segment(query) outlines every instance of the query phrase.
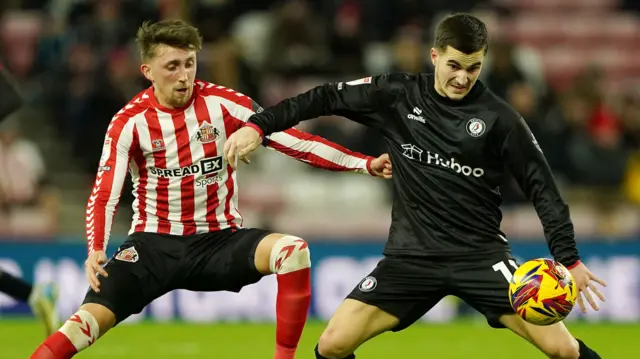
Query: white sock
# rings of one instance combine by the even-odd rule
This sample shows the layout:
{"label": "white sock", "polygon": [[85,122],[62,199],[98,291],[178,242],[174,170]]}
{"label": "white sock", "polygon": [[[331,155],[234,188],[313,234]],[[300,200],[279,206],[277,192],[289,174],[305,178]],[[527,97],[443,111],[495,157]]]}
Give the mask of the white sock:
{"label": "white sock", "polygon": [[67,337],[76,348],[78,352],[86,348],[95,342],[99,335],[99,326],[92,314],[85,310],[80,310],[69,318],[59,330],[63,334]]}
{"label": "white sock", "polygon": [[311,267],[310,253],[306,241],[298,237],[292,236],[285,236],[278,240],[277,240],[272,249],[270,256],[270,269],[272,273],[283,274],[292,272]]}

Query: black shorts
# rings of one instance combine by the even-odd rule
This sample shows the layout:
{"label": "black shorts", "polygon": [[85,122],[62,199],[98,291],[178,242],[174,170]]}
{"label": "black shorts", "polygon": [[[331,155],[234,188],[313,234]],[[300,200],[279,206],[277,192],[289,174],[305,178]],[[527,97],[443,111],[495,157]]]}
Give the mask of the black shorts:
{"label": "black shorts", "polygon": [[244,229],[234,230],[229,229],[220,231],[189,236],[181,236],[150,233],[132,233],[104,267],[109,277],[98,276],[101,284],[99,294],[90,288],[82,304],[93,303],[104,305],[115,314],[117,324],[131,315],[139,313],[155,299],[173,290],[182,289],[194,291],[224,291],[239,292],[244,286],[258,282],[263,276],[255,266],[254,257],[258,243],[272,231],[257,229]]}
{"label": "black shorts", "polygon": [[454,261],[448,260],[435,260],[411,257],[387,256],[379,262],[376,268],[358,284],[347,297],[375,306],[399,319],[400,323],[392,331],[399,331],[406,328],[419,319],[446,296],[453,295],[462,299],[485,316],[490,326],[497,328],[505,328],[499,321],[501,315],[514,313],[509,301],[508,292],[510,278],[517,266],[511,254],[505,253],[471,259]]}

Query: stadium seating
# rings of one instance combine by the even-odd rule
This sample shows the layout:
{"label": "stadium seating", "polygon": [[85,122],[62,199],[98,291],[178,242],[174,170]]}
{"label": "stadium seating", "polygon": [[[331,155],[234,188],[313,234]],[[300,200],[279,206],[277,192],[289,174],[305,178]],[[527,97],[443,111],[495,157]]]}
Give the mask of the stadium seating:
{"label": "stadium seating", "polygon": [[640,80],[640,61],[636,61],[640,52],[636,47],[640,38],[640,20],[635,14],[619,12],[616,0],[496,0],[495,3],[510,10],[513,15],[501,21],[499,28],[500,34],[520,44],[531,46],[538,50],[544,64],[545,74],[550,84],[555,87],[563,87],[573,75],[585,66],[598,65],[607,73],[607,84],[620,83],[620,80]]}

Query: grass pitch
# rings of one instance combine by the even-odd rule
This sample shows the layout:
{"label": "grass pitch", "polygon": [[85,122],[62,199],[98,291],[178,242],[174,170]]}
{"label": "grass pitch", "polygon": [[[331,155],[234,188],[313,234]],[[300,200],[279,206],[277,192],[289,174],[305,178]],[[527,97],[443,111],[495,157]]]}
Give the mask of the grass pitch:
{"label": "grass pitch", "polygon": [[[176,358],[209,359],[214,358],[271,359],[273,354],[275,327],[271,324],[188,324],[176,322],[162,323],[143,322],[135,324],[124,324],[111,331],[94,345],[75,357],[82,359],[112,358],[161,359]],[[466,359],[470,358],[485,359],[536,359],[545,358],[535,348],[509,331],[491,329],[483,322],[466,321],[446,324],[417,324],[399,333],[386,333],[363,345],[357,352],[358,358],[369,359],[404,359],[413,358]],[[632,358],[637,356],[637,347],[640,336],[640,324],[572,324],[568,325],[572,332],[599,352],[605,359]],[[29,320],[0,319],[0,359],[27,359],[44,337],[39,323]],[[320,322],[310,322],[304,331],[297,359],[314,359],[313,349],[325,324]]]}

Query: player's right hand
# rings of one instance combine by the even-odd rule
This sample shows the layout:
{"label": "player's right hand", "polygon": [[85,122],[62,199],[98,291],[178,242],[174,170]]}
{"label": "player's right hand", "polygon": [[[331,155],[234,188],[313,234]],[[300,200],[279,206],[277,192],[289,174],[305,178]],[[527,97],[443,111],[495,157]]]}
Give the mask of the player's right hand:
{"label": "player's right hand", "polygon": [[108,277],[108,273],[104,269],[102,266],[107,262],[107,258],[104,251],[95,251],[90,254],[85,262],[85,270],[87,277],[89,283],[92,289],[96,292],[100,292],[100,282],[98,276],[98,274],[104,277]]}
{"label": "player's right hand", "polygon": [[225,142],[223,152],[228,164],[235,169],[237,157],[241,159],[257,148],[261,144],[262,140],[260,133],[253,128],[248,126],[246,126],[239,129],[230,136],[229,136]]}
{"label": "player's right hand", "polygon": [[373,160],[370,165],[371,171],[373,175],[386,179],[392,179],[392,164],[389,155],[386,153]]}
{"label": "player's right hand", "polygon": [[583,299],[583,296],[589,304],[594,310],[598,311],[599,307],[589,291],[594,293],[601,301],[605,302],[605,297],[594,284],[594,282],[599,284],[604,287],[606,286],[606,282],[602,280],[592,273],[583,263],[580,263],[570,270],[578,290],[577,301],[581,311],[585,314],[587,309]]}

